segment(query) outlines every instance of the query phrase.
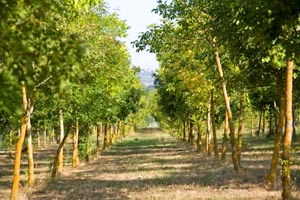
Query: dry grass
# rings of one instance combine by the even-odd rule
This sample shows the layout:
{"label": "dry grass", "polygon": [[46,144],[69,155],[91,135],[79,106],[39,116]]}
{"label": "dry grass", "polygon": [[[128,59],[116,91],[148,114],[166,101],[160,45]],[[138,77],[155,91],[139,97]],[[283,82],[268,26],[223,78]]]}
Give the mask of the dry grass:
{"label": "dry grass", "polygon": [[[271,154],[271,151],[267,149],[259,149],[249,146],[244,152],[242,162],[243,167],[238,176],[233,172],[233,168],[230,160],[230,155],[227,156],[227,161],[224,163],[212,156],[208,157],[195,151],[190,145],[175,140],[169,136],[158,131],[154,132],[147,132],[132,134],[131,136],[116,144],[106,152],[103,152],[102,156],[88,163],[82,164],[75,170],[66,167],[64,172],[57,180],[37,185],[33,191],[29,191],[29,199],[34,200],[47,199],[55,199],[59,200],[68,199],[125,199],[161,199],[165,200],[198,199],[215,200],[213,199],[234,200],[258,200],[263,199],[267,200],[280,199],[281,195],[280,187],[280,181],[277,181],[275,187],[271,190],[267,190],[264,185],[264,180],[267,172]],[[293,166],[293,186],[295,198],[300,200],[300,193],[295,191],[300,189],[300,162]]]}

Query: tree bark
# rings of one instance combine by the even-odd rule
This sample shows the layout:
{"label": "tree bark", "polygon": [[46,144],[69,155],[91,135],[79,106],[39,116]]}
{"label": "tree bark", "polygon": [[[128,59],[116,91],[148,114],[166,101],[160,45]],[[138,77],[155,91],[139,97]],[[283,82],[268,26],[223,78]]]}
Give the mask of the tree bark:
{"label": "tree bark", "polygon": [[53,126],[50,133],[50,141],[51,139],[52,143],[56,143],[57,142],[55,136],[55,130]]}
{"label": "tree bark", "polygon": [[19,186],[20,178],[20,172],[21,158],[22,148],[26,134],[27,122],[28,124],[29,117],[30,115],[27,108],[28,106],[26,90],[26,87],[24,83],[22,83],[22,90],[23,108],[24,114],[22,118],[22,122],[19,139],[16,146],[15,156],[14,167],[13,182],[11,192],[11,200],[17,200]]}
{"label": "tree bark", "polygon": [[240,100],[240,104],[239,119],[238,136],[238,137],[237,154],[239,167],[241,167],[241,161],[242,145],[242,137],[244,125],[244,107],[245,97],[245,93],[243,90],[241,93]]}
{"label": "tree bark", "polygon": [[263,124],[262,125],[262,137],[265,133],[266,125],[266,113],[265,115],[266,111],[264,107],[262,115]]}
{"label": "tree bark", "polygon": [[108,133],[109,137],[109,145],[110,147],[113,143],[113,125],[110,124],[108,127],[108,131],[109,135]]}
{"label": "tree bark", "polygon": [[28,100],[28,107],[29,117],[27,123],[27,146],[28,164],[28,176],[27,183],[28,187],[32,187],[34,183],[34,166],[33,153],[32,136],[31,119],[31,109],[30,100]]}
{"label": "tree bark", "polygon": [[211,101],[209,101],[207,109],[206,127],[206,139],[205,137],[206,141],[205,139],[206,143],[206,150],[207,156],[210,156],[211,154],[211,147],[210,143],[211,135],[211,113],[210,115],[211,111]]}
{"label": "tree bark", "polygon": [[[59,118],[60,128],[60,132],[59,143],[62,143],[65,133],[64,132],[64,122],[63,113],[62,109],[59,109]],[[59,173],[61,173],[63,169],[63,145],[59,152],[58,157],[57,169]]]}
{"label": "tree bark", "polygon": [[296,139],[297,135],[296,137],[297,131],[297,127],[295,121],[295,109],[292,109],[293,119],[293,131],[292,138],[295,139]]}
{"label": "tree bark", "polygon": [[78,148],[79,130],[79,123],[77,118],[76,120],[75,127],[75,131],[73,137],[73,154],[72,163],[72,167],[75,168],[79,165],[79,161]]}
{"label": "tree bark", "polygon": [[225,113],[224,128],[223,138],[222,145],[222,154],[221,158],[224,163],[226,159],[227,146],[228,136],[229,131],[228,116],[226,111]]}
{"label": "tree bark", "polygon": [[64,135],[64,136],[59,144],[56,154],[54,159],[53,166],[51,174],[51,179],[55,179],[56,177],[56,176],[58,169],[59,155],[61,151],[62,150],[68,135],[69,131],[68,130],[67,134]]}
{"label": "tree bark", "polygon": [[215,114],[214,103],[214,89],[212,89],[211,92],[211,119],[213,134],[214,151],[214,154],[217,159],[219,157],[218,146],[217,137],[216,128],[216,124],[215,120],[216,120]]}
{"label": "tree bark", "polygon": [[100,156],[101,152],[100,143],[100,138],[102,130],[102,124],[98,125],[97,129],[96,144],[96,148],[97,156]]}
{"label": "tree bark", "polygon": [[202,143],[202,139],[201,135],[202,137],[201,130],[201,123],[199,122],[197,126],[198,126],[197,129],[198,129],[197,132],[197,151],[200,151],[201,149]]}
{"label": "tree bark", "polygon": [[40,128],[38,127],[36,131],[37,139],[37,149],[40,149],[41,145],[41,141],[40,132]]}
{"label": "tree bark", "polygon": [[270,165],[269,174],[268,172],[266,183],[269,187],[273,186],[276,179],[277,166],[278,164],[279,155],[281,140],[283,134],[283,130],[285,117],[285,100],[283,87],[282,82],[283,84],[282,75],[281,73],[277,75],[277,91],[280,98],[279,113],[279,121],[278,123],[276,136],[275,138],[273,151],[272,158]]}
{"label": "tree bark", "polygon": [[214,56],[217,67],[218,73],[221,80],[221,85],[223,93],[226,110],[228,116],[228,120],[230,132],[230,140],[232,152],[232,159],[233,165],[235,172],[239,173],[238,159],[236,151],[235,131],[234,123],[233,121],[232,114],[229,97],[227,93],[226,82],[225,84],[223,69],[221,64],[219,55],[217,47],[215,41],[211,43],[214,52]]}
{"label": "tree bark", "polygon": [[259,113],[259,120],[258,129],[256,135],[259,136],[261,135],[259,134],[263,131],[261,131],[262,127],[261,129],[261,124],[263,113],[263,109],[261,109]]}
{"label": "tree bark", "polygon": [[107,128],[108,130],[107,126],[109,125],[105,124],[104,127],[104,135],[103,148],[105,151],[108,147],[109,145],[108,132]]}
{"label": "tree bark", "polygon": [[286,200],[291,198],[292,197],[291,186],[291,179],[290,174],[291,176],[290,167],[291,164],[290,159],[290,152],[292,139],[293,127],[292,103],[293,78],[293,58],[292,58],[287,62],[286,81],[286,102],[285,107],[286,105],[285,115],[286,119],[285,128],[285,134],[283,139],[283,143],[282,164],[282,196],[283,200]]}
{"label": "tree bark", "polygon": [[193,133],[194,125],[192,121],[193,120],[189,120],[189,134],[188,141],[192,144],[194,144],[194,137]]}
{"label": "tree bark", "polygon": [[187,121],[183,120],[183,125],[182,136],[182,140],[185,141],[186,141],[186,122]]}
{"label": "tree bark", "polygon": [[12,152],[13,142],[13,137],[12,139],[13,135],[13,131],[11,128],[9,131],[9,144],[10,154]]}
{"label": "tree bark", "polygon": [[43,131],[43,148],[47,147],[46,146],[47,140],[47,131],[46,126]]}

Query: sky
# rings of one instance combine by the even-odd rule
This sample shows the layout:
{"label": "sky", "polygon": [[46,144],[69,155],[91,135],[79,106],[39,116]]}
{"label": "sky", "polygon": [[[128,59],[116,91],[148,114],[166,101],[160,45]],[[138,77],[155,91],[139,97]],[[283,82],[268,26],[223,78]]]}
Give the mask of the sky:
{"label": "sky", "polygon": [[155,54],[147,53],[149,52],[144,51],[137,53],[130,43],[133,41],[137,40],[141,32],[147,31],[147,26],[151,24],[159,22],[159,17],[160,16],[150,11],[157,6],[157,0],[105,0],[107,6],[111,12],[116,12],[121,20],[125,20],[127,25],[131,28],[128,31],[128,37],[125,39],[121,39],[124,40],[131,56],[131,61],[133,65],[138,66],[146,70],[154,70],[158,68],[158,62],[156,61]]}

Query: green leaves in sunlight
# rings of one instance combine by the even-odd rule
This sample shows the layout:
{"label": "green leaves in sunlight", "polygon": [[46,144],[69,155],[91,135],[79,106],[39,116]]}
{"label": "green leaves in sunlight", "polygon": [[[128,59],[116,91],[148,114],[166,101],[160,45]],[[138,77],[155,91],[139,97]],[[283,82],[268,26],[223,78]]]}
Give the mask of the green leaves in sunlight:
{"label": "green leaves in sunlight", "polygon": [[[129,54],[125,44],[118,39],[126,36],[128,27],[124,21],[120,19],[117,14],[109,12],[104,2],[96,0],[78,0],[74,1],[34,1],[30,2],[10,1],[1,1],[0,40],[0,91],[1,118],[8,118],[11,122],[20,120],[22,104],[21,91],[21,82],[25,83],[30,99],[34,107],[33,118],[33,123],[51,126],[56,123],[58,108],[62,108],[67,122],[79,119],[81,123],[96,124],[100,121],[114,123],[121,119],[126,119],[129,115],[137,112],[140,106],[140,99],[143,94],[142,88],[134,70],[131,66]],[[17,128],[19,124],[13,124]]]}

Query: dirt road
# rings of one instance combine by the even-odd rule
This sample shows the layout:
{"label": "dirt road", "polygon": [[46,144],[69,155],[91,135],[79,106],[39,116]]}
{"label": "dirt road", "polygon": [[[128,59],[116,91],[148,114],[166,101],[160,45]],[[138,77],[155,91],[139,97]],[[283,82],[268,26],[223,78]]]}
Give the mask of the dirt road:
{"label": "dirt road", "polygon": [[72,199],[118,199],[122,200],[131,199],[159,199],[174,200],[205,199],[209,200],[218,199],[227,200],[240,199],[280,199],[280,190],[268,191],[263,187],[264,171],[260,169],[253,169],[249,166],[237,177],[232,171],[232,167],[230,162],[223,164],[220,161],[201,155],[189,146],[179,141],[176,141],[168,135],[158,131],[154,132],[136,133],[116,144],[109,150],[101,154],[103,155],[86,164],[80,165],[77,169],[66,172],[55,181],[39,186],[37,190],[32,193],[29,198],[30,200],[51,199],[63,200]]}

